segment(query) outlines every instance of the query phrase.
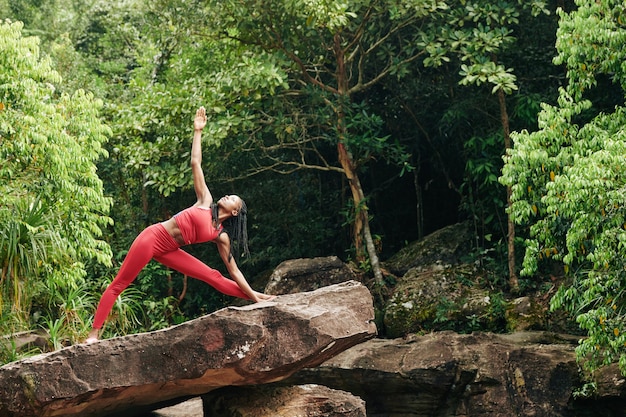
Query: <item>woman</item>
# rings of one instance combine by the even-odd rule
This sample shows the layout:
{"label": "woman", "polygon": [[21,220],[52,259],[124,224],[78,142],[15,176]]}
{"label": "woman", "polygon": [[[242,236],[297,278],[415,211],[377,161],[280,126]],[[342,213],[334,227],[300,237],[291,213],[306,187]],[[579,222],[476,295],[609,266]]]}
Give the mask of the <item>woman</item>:
{"label": "woman", "polygon": [[[225,294],[258,302],[275,298],[253,290],[238,267],[234,258],[230,238],[223,228],[224,221],[231,219],[235,251],[236,255],[241,244],[244,254],[248,254],[246,226],[247,210],[244,201],[236,195],[226,195],[215,203],[205,181],[201,165],[201,135],[207,121],[205,108],[200,107],[195,114],[191,159],[192,174],[197,200],[194,205],[164,222],[152,225],[139,234],[131,246],[123,262],[117,275],[102,295],[95,315],[93,325],[86,342],[92,343],[98,340],[99,333],[110,312],[118,295],[131,284],[143,268],[152,259],[184,274],[203,281]],[[179,247],[186,245],[211,241],[216,242],[220,256],[233,280],[225,278],[220,272],[211,268]]]}

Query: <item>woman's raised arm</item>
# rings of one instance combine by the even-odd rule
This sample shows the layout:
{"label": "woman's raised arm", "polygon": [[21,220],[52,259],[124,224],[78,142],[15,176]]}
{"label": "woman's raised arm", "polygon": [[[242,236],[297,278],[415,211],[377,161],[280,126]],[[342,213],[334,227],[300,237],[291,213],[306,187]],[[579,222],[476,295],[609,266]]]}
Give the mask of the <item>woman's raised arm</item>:
{"label": "woman's raised arm", "polygon": [[208,207],[212,204],[213,198],[206,183],[202,168],[202,151],[201,147],[202,137],[202,131],[206,125],[207,120],[205,107],[200,107],[197,111],[194,120],[194,129],[191,154],[191,165],[194,187],[197,197],[197,201],[195,205],[199,206]]}

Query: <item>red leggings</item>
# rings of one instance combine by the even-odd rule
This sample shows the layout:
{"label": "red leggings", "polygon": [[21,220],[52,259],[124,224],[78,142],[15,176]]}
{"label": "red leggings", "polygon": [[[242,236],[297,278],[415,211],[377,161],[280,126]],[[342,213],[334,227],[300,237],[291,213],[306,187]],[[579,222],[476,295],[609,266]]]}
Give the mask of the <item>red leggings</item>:
{"label": "red leggings", "polygon": [[240,289],[236,282],[223,276],[219,271],[211,268],[190,254],[180,249],[179,245],[167,231],[162,224],[153,224],[140,233],[131,246],[115,278],[107,288],[101,298],[94,318],[93,329],[100,329],[106,320],[119,294],[128,287],[152,258],[168,267],[178,271],[185,275],[204,281],[226,295],[248,299],[250,298]]}

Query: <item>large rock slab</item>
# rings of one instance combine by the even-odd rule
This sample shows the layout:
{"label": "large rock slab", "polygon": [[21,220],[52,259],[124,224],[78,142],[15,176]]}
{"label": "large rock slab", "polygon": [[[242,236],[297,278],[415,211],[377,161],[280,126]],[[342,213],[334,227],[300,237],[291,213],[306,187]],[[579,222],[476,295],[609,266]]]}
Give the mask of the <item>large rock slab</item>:
{"label": "large rock slab", "polygon": [[421,336],[393,339],[373,339],[349,349],[316,368],[301,370],[280,384],[318,384],[349,392],[365,400],[369,417],[487,416],[494,417],[526,416],[541,417],[571,417],[584,415],[605,416],[623,416],[626,409],[623,380],[618,373],[613,373],[613,378],[604,378],[607,386],[613,385],[615,389],[610,391],[605,387],[597,393],[600,397],[593,403],[579,403],[573,396],[574,391],[582,386],[574,353],[576,339],[546,332],[528,332],[505,335],[478,333],[464,335],[451,332],[439,332]]}
{"label": "large rock slab", "polygon": [[317,366],[343,351],[376,336],[372,298],[367,288],[357,282],[351,281],[308,292],[279,296],[275,300],[241,307],[231,307],[168,329],[101,341],[90,345],[78,345],[8,364],[0,368],[0,417],[52,416],[83,417],[112,415],[120,416],[131,410],[174,399],[203,394],[220,387],[250,385],[279,381],[304,368]]}

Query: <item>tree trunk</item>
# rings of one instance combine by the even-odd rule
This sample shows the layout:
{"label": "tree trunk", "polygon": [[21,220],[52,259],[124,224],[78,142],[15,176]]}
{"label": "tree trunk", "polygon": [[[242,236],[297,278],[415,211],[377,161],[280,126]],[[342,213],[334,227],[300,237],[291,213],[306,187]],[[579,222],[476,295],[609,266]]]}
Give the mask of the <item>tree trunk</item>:
{"label": "tree trunk", "polygon": [[[508,257],[509,279],[509,286],[512,291],[516,291],[520,288],[516,271],[515,252],[515,227],[510,215],[507,216],[508,230]],[[504,91],[501,88],[498,92],[498,96],[500,108],[502,127],[503,125],[505,148],[505,154],[511,147],[509,120],[507,110]],[[508,185],[506,190],[507,196],[507,207],[511,207],[511,187]]]}
{"label": "tree trunk", "polygon": [[355,207],[354,240],[357,260],[362,262],[365,258],[363,242],[365,239],[365,246],[377,285],[383,285],[383,279],[379,261],[376,251],[369,224],[369,213],[364,194],[354,163],[352,155],[345,146],[344,141],[346,132],[345,113],[343,109],[343,103],[349,101],[348,84],[348,78],[346,71],[343,50],[341,46],[341,38],[339,34],[335,34],[335,54],[337,61],[337,68],[336,72],[337,78],[339,99],[340,103],[337,109],[337,123],[338,141],[337,148],[339,161],[344,171],[350,187]]}
{"label": "tree trunk", "polygon": [[355,208],[354,241],[356,248],[357,260],[361,261],[364,260],[363,239],[365,239],[365,246],[376,282],[382,285],[383,279],[379,261],[369,225],[369,213],[367,205],[365,203],[365,197],[357,174],[354,168],[352,158],[350,154],[346,149],[344,143],[339,139],[338,147],[339,160],[343,168],[351,190]]}
{"label": "tree trunk", "polygon": [[419,163],[412,164],[416,167],[413,171],[413,178],[416,197],[416,213],[417,231],[417,235],[418,241],[424,237],[423,218],[423,199],[422,190],[421,186],[419,182],[419,175],[420,167]]}

